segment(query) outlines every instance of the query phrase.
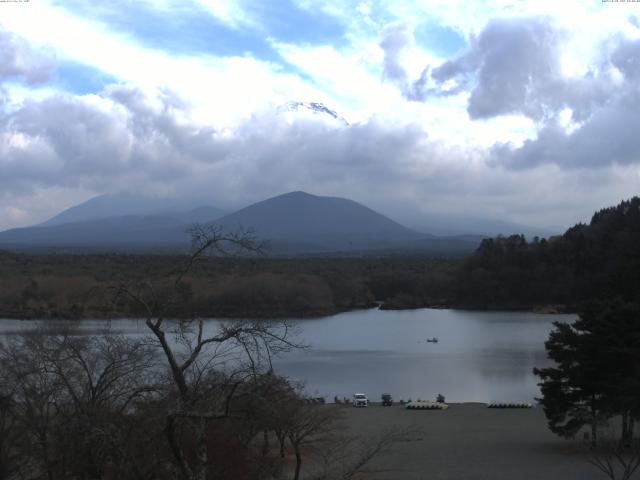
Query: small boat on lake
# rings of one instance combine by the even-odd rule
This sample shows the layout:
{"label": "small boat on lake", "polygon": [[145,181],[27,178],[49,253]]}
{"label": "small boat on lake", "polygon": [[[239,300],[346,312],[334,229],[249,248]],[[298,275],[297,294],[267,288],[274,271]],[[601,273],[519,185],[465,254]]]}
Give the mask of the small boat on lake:
{"label": "small boat on lake", "polygon": [[426,342],[431,343],[438,343],[438,338],[436,337],[434,337],[430,339],[426,339]]}

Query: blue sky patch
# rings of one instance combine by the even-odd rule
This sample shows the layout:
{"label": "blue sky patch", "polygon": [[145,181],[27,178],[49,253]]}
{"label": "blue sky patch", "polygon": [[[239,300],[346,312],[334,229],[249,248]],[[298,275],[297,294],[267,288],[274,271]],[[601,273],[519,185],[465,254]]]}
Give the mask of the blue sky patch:
{"label": "blue sky patch", "polygon": [[166,11],[155,9],[149,4],[115,0],[103,5],[96,5],[79,0],[65,0],[60,6],[75,14],[103,23],[112,31],[130,36],[134,41],[147,48],[160,49],[173,54],[193,55],[202,54],[224,56],[241,56],[249,54],[261,60],[280,62],[280,57],[267,41],[268,37],[287,43],[330,44],[336,45],[344,41],[344,29],[335,19],[325,14],[311,12],[298,8],[289,0],[261,3],[250,12],[257,17],[260,27],[235,29],[226,25],[207,10],[192,4]]}
{"label": "blue sky patch", "polygon": [[64,90],[72,92],[79,95],[99,92],[107,85],[116,81],[116,79],[100,70],[75,61],[62,60],[57,63],[53,83]]}
{"label": "blue sky patch", "polygon": [[206,10],[190,5],[184,8],[179,8],[166,11],[155,9],[147,4],[118,0],[110,2],[107,6],[94,7],[79,0],[69,0],[60,5],[72,12],[105,24],[112,31],[129,36],[141,46],[180,55],[201,54],[228,56],[241,56],[249,53],[258,58],[275,61],[278,57],[261,33],[248,29],[231,29]]}
{"label": "blue sky patch", "polygon": [[263,2],[257,11],[263,25],[268,25],[268,34],[279,41],[289,43],[326,44],[339,45],[344,39],[345,30],[343,26],[333,17],[327,15],[321,11],[313,12],[301,9],[288,0],[281,0],[276,2]]}
{"label": "blue sky patch", "polygon": [[467,46],[465,38],[453,29],[430,22],[425,24],[418,26],[414,32],[415,39],[419,46],[440,56],[447,57],[451,57]]}

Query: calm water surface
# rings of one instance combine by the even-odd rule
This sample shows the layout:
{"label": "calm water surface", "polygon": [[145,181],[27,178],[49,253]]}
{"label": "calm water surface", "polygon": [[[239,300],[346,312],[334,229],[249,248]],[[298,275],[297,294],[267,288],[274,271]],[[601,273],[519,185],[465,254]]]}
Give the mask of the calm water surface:
{"label": "calm water surface", "polygon": [[[544,343],[554,321],[574,321],[574,315],[550,315],[519,312],[489,312],[423,309],[403,311],[384,311],[375,309],[345,313],[318,319],[294,320],[299,330],[298,340],[310,346],[308,350],[290,353],[274,362],[276,371],[293,379],[304,382],[306,391],[313,396],[324,396],[331,401],[334,396],[350,396],[356,391],[368,394],[370,399],[378,400],[382,392],[391,392],[397,400],[411,398],[435,399],[436,394],[442,393],[448,401],[532,401],[540,393],[531,369],[549,364],[544,351]],[[145,335],[147,331],[142,321],[122,319],[109,322],[112,329],[128,335]],[[0,335],[11,335],[34,327],[37,323],[0,319]],[[99,321],[82,321],[81,328],[88,334],[98,333],[106,323]],[[438,337],[439,343],[427,343],[426,338]],[[216,322],[211,320],[210,327],[214,329]]]}

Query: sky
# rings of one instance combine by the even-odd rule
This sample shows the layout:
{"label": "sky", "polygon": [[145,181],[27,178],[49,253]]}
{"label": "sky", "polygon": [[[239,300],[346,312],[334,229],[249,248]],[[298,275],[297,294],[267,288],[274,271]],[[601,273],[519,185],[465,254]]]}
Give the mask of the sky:
{"label": "sky", "polygon": [[[640,3],[593,0],[415,0],[411,1],[375,0],[150,0],[101,2],[80,0],[0,1],[0,229],[31,225],[97,195],[122,191],[158,197],[198,196],[221,208],[231,209],[293,190],[353,199],[414,226],[429,215],[499,219],[534,226],[567,226],[590,219],[592,212],[640,193]],[[304,107],[291,108],[292,102],[317,102],[338,113],[339,118]]]}

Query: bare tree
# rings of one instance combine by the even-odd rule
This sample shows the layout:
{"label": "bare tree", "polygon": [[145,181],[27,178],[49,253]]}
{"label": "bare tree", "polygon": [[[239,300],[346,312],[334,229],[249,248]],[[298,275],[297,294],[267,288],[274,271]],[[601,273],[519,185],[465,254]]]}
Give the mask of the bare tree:
{"label": "bare tree", "polygon": [[94,411],[107,410],[123,413],[130,407],[131,403],[158,390],[154,373],[156,355],[154,349],[141,340],[135,340],[111,334],[107,331],[102,335],[89,337],[77,335],[49,335],[40,342],[41,353],[52,371],[63,385],[68,396],[74,407],[74,414],[90,415]]}
{"label": "bare tree", "polygon": [[107,469],[119,464],[122,472],[131,472],[124,478],[143,478],[138,470],[130,449],[126,447],[126,439],[131,436],[135,420],[133,403],[147,399],[157,388],[153,373],[153,351],[138,340],[128,339],[107,334],[90,337],[76,335],[71,331],[58,333],[47,330],[37,330],[24,335],[11,338],[3,344],[0,353],[3,387],[11,386],[10,407],[14,426],[13,433],[12,451],[17,452],[22,462],[18,469],[22,473],[33,470],[29,476],[39,478],[41,472],[46,478],[91,477],[102,476]]}
{"label": "bare tree", "polygon": [[329,442],[328,436],[335,430],[334,423],[336,417],[337,411],[334,409],[323,408],[318,405],[304,405],[299,399],[297,406],[293,406],[288,415],[288,421],[286,424],[286,433],[295,455],[296,462],[293,480],[298,480],[300,477],[303,459],[302,454],[303,447],[315,444],[319,446]]}
{"label": "bare tree", "polygon": [[[166,415],[164,432],[181,476],[186,479],[205,480],[208,462],[206,436],[208,421],[229,417],[230,413],[229,402],[211,402],[211,396],[203,396],[200,387],[209,372],[231,365],[236,375],[230,376],[245,379],[271,368],[271,356],[298,346],[290,340],[289,326],[284,322],[248,321],[221,322],[213,332],[206,331],[205,321],[194,313],[188,320],[169,320],[171,313],[183,303],[186,289],[185,278],[199,260],[209,254],[230,256],[244,252],[261,253],[264,247],[249,230],[229,233],[216,226],[196,226],[190,231],[193,241],[193,252],[182,267],[171,273],[174,282],[168,290],[159,291],[151,280],[135,285],[120,284],[117,288],[118,295],[135,303],[144,311],[146,325],[162,351],[176,392],[175,406]],[[193,439],[195,454],[188,456],[185,451],[181,433],[186,428]],[[234,389],[227,386],[218,391],[234,394]]]}
{"label": "bare tree", "polygon": [[588,462],[612,480],[629,480],[640,466],[640,440],[626,437],[622,440],[616,437],[618,436],[610,426],[609,429],[602,432],[597,446],[591,446],[587,447],[587,458]]}
{"label": "bare tree", "polygon": [[[295,458],[295,466],[292,477],[295,480],[302,478],[303,465],[305,465],[304,477],[316,480],[348,480],[366,472],[367,467],[374,458],[386,452],[395,444],[414,434],[414,430],[389,429],[376,436],[364,438],[358,435],[348,434],[343,422],[344,410],[333,405],[325,405],[310,403],[299,394],[295,396],[285,396],[283,401],[275,406],[272,415],[274,432],[282,431],[293,451]],[[281,443],[281,450],[285,445]]]}
{"label": "bare tree", "polygon": [[67,466],[81,476],[103,474],[107,464],[122,472],[124,467],[133,473],[134,478],[141,478],[146,466],[135,461],[132,450],[127,447],[127,437],[133,434],[135,419],[134,404],[152,399],[160,389],[155,367],[155,350],[142,341],[106,333],[91,337],[75,335],[56,335],[47,337],[42,350],[51,371],[62,385],[65,393],[64,422],[58,429],[67,440],[65,454],[71,450],[73,459]]}
{"label": "bare tree", "polygon": [[56,458],[52,451],[53,438],[57,421],[61,414],[59,406],[63,391],[62,386],[51,373],[37,345],[40,339],[36,334],[7,341],[0,348],[0,368],[3,386],[11,386],[12,407],[17,428],[22,432],[14,447],[22,453],[29,451],[29,455],[23,456],[17,470],[32,469],[42,472],[44,477],[52,480],[56,477],[55,472]]}
{"label": "bare tree", "polygon": [[19,454],[16,448],[19,432],[16,426],[15,408],[13,394],[7,390],[8,385],[5,385],[0,378],[0,476],[0,480],[4,480],[10,478],[16,472],[19,459]]}

